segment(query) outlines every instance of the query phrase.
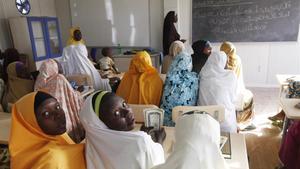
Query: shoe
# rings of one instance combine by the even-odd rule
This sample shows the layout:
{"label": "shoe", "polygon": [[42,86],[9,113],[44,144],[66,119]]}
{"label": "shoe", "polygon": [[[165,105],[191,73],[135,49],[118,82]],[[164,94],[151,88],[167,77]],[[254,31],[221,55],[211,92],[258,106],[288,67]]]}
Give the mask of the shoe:
{"label": "shoe", "polygon": [[282,111],[280,112],[275,115],[271,117],[268,117],[269,120],[274,121],[280,120],[284,120],[285,116],[285,113]]}
{"label": "shoe", "polygon": [[283,129],[283,120],[275,120],[277,121],[273,121],[272,124],[272,125],[280,128]]}
{"label": "shoe", "polygon": [[240,131],[247,131],[256,129],[256,126],[252,123],[246,127]]}

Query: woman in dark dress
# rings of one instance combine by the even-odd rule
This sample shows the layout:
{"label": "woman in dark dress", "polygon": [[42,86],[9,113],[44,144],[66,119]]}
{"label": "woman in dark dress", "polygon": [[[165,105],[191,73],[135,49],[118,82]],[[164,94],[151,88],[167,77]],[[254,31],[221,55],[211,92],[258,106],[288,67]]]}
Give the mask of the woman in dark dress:
{"label": "woman in dark dress", "polygon": [[169,48],[173,41],[180,40],[180,35],[178,33],[174,24],[175,23],[177,22],[178,18],[177,19],[177,14],[175,14],[175,11],[170,11],[166,16],[164,21],[163,34],[163,54],[165,55],[169,54]]}

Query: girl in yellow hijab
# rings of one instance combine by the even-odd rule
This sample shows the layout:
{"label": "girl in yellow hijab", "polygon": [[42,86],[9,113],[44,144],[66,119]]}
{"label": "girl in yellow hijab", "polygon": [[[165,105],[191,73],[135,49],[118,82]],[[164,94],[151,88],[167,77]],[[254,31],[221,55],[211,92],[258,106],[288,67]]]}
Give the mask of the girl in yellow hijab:
{"label": "girl in yellow hijab", "polygon": [[118,88],[116,94],[125,99],[127,103],[134,104],[153,104],[159,106],[162,91],[163,83],[156,69],[152,65],[150,55],[146,51],[142,51],[137,53],[132,59],[129,68],[128,72],[126,72]]}
{"label": "girl in yellow hijab", "polygon": [[227,42],[223,42],[220,48],[220,50],[225,52],[228,58],[227,61],[226,68],[230,70],[233,70],[237,76],[238,77],[240,76],[241,72],[241,62],[239,57],[238,57],[236,53],[236,49],[234,45],[230,42],[226,41]]}
{"label": "girl in yellow hijab", "polygon": [[243,72],[241,59],[236,53],[236,49],[233,43],[227,41],[222,43],[220,50],[225,52],[227,56],[227,63],[225,68],[231,70],[236,74],[237,78],[237,91],[236,89],[237,97],[235,103],[236,110],[237,114],[237,121],[239,124],[239,128],[242,129],[253,129],[256,127],[252,124],[252,120],[254,115],[253,94],[250,90],[246,89],[245,86],[243,76]]}
{"label": "girl in yellow hijab", "polygon": [[9,149],[11,157],[11,168],[16,169],[82,169],[86,168],[84,156],[84,144],[75,144],[65,132],[66,130],[66,123],[64,111],[61,108],[57,100],[48,94],[41,92],[33,92],[23,97],[15,103],[12,109],[12,120],[10,137],[9,142]]}
{"label": "girl in yellow hijab", "polygon": [[83,44],[84,44],[84,41],[83,41],[81,32],[79,27],[72,27],[70,30],[70,37],[67,43],[68,46],[72,45]]}

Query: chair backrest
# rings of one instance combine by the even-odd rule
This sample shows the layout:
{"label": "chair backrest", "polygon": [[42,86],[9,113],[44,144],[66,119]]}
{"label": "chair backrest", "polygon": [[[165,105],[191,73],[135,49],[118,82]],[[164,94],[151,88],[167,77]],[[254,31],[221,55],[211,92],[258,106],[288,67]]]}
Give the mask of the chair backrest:
{"label": "chair backrest", "polygon": [[138,123],[143,123],[144,121],[144,114],[143,110],[147,108],[159,108],[155,105],[151,105],[135,104],[129,104],[129,107],[131,107],[135,117],[135,121]]}
{"label": "chair backrest", "polygon": [[166,75],[167,74],[159,74],[160,78],[162,79],[163,83],[165,83]]}
{"label": "chair backrest", "polygon": [[70,81],[75,81],[77,85],[92,86],[93,86],[93,84],[92,79],[90,75],[80,74],[78,74],[74,75],[76,74],[72,75],[66,76],[67,80]]}
{"label": "chair backrest", "polygon": [[208,106],[177,106],[172,109],[172,119],[176,124],[176,120],[184,113],[191,111],[204,111],[208,113],[218,121],[221,122],[223,122],[225,118],[225,107],[221,105],[212,105]]}

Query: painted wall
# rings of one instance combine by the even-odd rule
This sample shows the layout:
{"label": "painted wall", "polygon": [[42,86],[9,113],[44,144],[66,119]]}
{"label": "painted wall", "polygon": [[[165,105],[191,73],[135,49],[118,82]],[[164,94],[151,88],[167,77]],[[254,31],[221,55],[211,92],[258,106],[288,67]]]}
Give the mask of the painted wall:
{"label": "painted wall", "polygon": [[[164,15],[164,7],[163,9],[164,3],[162,0],[149,0],[150,24],[150,46],[155,49],[160,50],[162,50],[162,31]],[[69,37],[69,29],[72,25],[71,20],[70,0],[56,0],[56,9],[57,17],[59,18],[63,44],[67,44],[66,43]]]}
{"label": "painted wall", "polygon": [[[243,64],[245,85],[249,86],[264,87],[279,87],[276,78],[276,74],[300,74],[300,46],[299,42],[267,42],[251,43],[253,42],[245,43],[235,43],[237,50],[238,55],[241,57]],[[178,0],[180,3],[174,2],[174,4],[179,4],[179,10],[178,12],[180,17],[179,28],[182,38],[186,38],[190,43],[192,34],[191,11],[192,0]],[[216,43],[217,44],[213,44],[215,50],[219,50],[220,44]],[[171,0],[164,0],[169,1]]]}
{"label": "painted wall", "polygon": [[71,27],[71,18],[70,5],[69,0],[55,0],[56,13],[59,20],[62,41],[62,45],[65,46],[69,37],[69,30]]}
{"label": "painted wall", "polygon": [[[9,47],[13,47],[13,44],[11,39],[9,27],[7,19],[11,17],[15,17],[22,16],[17,10],[15,4],[15,0],[0,0],[0,48],[4,50],[5,49]],[[27,16],[56,16],[55,1],[56,0],[30,0],[31,6],[31,11],[29,15]]]}

